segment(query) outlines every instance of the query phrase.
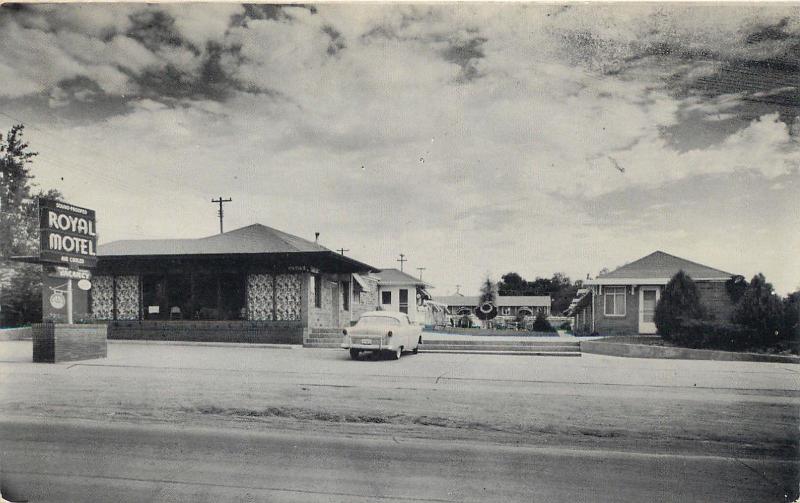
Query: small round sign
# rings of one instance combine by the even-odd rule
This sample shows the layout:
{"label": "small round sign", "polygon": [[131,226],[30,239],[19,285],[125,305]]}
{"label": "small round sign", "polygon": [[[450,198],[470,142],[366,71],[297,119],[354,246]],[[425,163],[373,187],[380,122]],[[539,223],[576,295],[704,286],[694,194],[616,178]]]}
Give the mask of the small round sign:
{"label": "small round sign", "polygon": [[80,279],[77,283],[78,288],[82,290],[87,291],[90,289],[92,285],[90,281],[86,279]]}
{"label": "small round sign", "polygon": [[66,300],[63,294],[59,293],[53,293],[49,299],[51,306],[55,309],[63,309],[66,304]]}

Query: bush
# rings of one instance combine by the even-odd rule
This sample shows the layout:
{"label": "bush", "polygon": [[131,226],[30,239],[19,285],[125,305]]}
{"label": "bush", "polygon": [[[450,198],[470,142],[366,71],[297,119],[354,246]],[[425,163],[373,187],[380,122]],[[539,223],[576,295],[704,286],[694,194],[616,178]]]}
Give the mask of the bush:
{"label": "bush", "polygon": [[539,332],[556,332],[556,331],[547,320],[545,315],[541,312],[537,313],[537,314],[532,326],[532,331]]}
{"label": "bush", "polygon": [[667,284],[656,306],[654,319],[659,335],[666,340],[672,340],[674,334],[680,327],[682,320],[698,320],[703,318],[704,312],[699,300],[699,294],[693,279],[680,269]]}
{"label": "bush", "polygon": [[692,319],[681,319],[679,325],[672,334],[672,341],[676,344],[684,347],[700,349],[741,350],[762,346],[758,331],[748,327],[727,322]]}
{"label": "bush", "polygon": [[776,342],[784,337],[788,338],[789,334],[781,334],[784,323],[784,305],[781,300],[773,291],[772,285],[766,281],[762,274],[757,274],[752,279],[735,307],[732,318],[734,322],[754,330],[759,336],[763,344],[768,344]]}
{"label": "bush", "polygon": [[564,321],[559,327],[559,329],[564,330],[570,330],[572,329],[572,325],[571,324],[569,321]]}

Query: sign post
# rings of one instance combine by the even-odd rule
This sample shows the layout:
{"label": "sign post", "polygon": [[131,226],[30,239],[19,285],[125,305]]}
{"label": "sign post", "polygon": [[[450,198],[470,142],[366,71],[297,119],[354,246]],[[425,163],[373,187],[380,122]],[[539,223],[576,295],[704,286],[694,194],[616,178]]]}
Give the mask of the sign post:
{"label": "sign post", "polygon": [[40,245],[38,256],[33,261],[42,265],[42,290],[43,324],[34,326],[33,335],[34,343],[33,362],[56,362],[106,357],[107,352],[107,327],[103,324],[74,324],[77,317],[79,322],[88,315],[91,271],[97,264],[97,241],[95,211],[56,200],[39,198]]}

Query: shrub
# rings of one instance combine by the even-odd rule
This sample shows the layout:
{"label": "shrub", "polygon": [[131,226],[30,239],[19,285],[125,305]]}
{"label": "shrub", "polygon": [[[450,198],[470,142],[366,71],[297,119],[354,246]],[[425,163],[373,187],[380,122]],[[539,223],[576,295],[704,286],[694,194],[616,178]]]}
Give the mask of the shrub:
{"label": "shrub", "polygon": [[680,269],[667,284],[656,306],[654,320],[659,334],[666,340],[672,340],[672,336],[679,328],[682,320],[697,320],[702,318],[704,314],[699,298],[698,291],[693,279]]}
{"label": "shrub", "polygon": [[532,331],[541,332],[554,332],[556,331],[547,320],[545,315],[541,312],[537,313],[537,314],[532,326]]}
{"label": "shrub", "polygon": [[673,342],[683,347],[703,349],[738,350],[742,350],[756,347],[760,345],[759,334],[751,328],[727,322],[707,320],[685,319],[673,334]]}
{"label": "shrub", "polygon": [[572,329],[572,325],[571,324],[569,321],[564,321],[559,327],[559,329],[564,330],[570,330]]}
{"label": "shrub", "polygon": [[732,318],[734,322],[754,330],[760,338],[762,343],[768,344],[781,340],[781,329],[785,322],[784,317],[784,306],[780,299],[773,291],[772,285],[766,281],[765,277],[760,273],[753,277],[734,310]]}

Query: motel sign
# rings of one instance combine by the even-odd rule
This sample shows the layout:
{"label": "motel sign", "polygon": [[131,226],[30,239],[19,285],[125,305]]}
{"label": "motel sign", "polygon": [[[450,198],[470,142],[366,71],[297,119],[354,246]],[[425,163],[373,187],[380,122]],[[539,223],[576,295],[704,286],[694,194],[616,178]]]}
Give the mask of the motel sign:
{"label": "motel sign", "polygon": [[85,268],[93,268],[97,262],[96,250],[97,238],[95,227],[95,211],[50,199],[39,199],[40,235],[40,262],[52,263],[67,266]]}

